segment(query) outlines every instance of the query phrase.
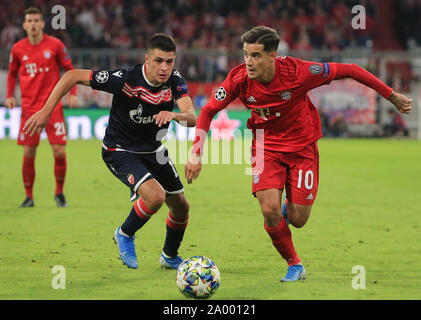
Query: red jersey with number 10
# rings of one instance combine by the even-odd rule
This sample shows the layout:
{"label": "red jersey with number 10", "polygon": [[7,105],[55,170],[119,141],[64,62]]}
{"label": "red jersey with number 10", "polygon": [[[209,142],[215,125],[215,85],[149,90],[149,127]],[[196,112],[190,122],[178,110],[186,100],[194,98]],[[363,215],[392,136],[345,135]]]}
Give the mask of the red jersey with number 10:
{"label": "red jersey with number 10", "polygon": [[[9,64],[9,70],[7,82],[7,97],[12,97],[16,84],[17,75],[19,72],[19,78],[22,102],[22,112],[28,114],[33,113],[41,109],[44,105],[54,87],[60,78],[60,65],[66,71],[74,69],[69,56],[62,42],[58,39],[49,35],[43,34],[43,39],[38,45],[31,45],[27,37],[19,41],[12,47]],[[75,93],[75,86],[70,93]],[[57,106],[60,107],[61,103]]]}

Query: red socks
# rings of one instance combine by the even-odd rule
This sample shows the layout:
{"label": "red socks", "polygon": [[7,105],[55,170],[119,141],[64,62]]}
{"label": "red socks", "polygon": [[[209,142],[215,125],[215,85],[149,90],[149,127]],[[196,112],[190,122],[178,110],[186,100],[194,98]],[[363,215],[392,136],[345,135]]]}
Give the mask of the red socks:
{"label": "red socks", "polygon": [[178,220],[173,217],[171,212],[170,211],[167,217],[166,224],[169,228],[176,230],[184,230],[187,228],[189,217],[188,213],[187,216],[184,220]]}
{"label": "red socks", "polygon": [[35,158],[31,157],[25,157],[24,155],[23,159],[22,172],[23,181],[26,194],[26,196],[31,198],[32,200],[33,198],[33,188],[35,177]]}
{"label": "red socks", "polygon": [[[25,189],[26,195],[32,199],[33,199],[33,187],[35,179],[35,158],[31,157],[27,157],[23,157],[22,173],[23,181]],[[63,188],[64,184],[67,165],[66,156],[61,157],[54,157],[55,160],[54,165],[54,171],[56,183],[56,187],[55,194],[63,193]]]}
{"label": "red socks", "polygon": [[292,235],[290,230],[284,218],[283,217],[279,225],[275,227],[268,227],[265,223],[264,227],[267,232],[271,238],[274,246],[280,254],[286,261],[289,266],[297,264],[301,262],[294,248],[292,240]]}
{"label": "red socks", "polygon": [[150,219],[156,212],[151,211],[144,203],[142,198],[139,198],[134,204],[133,208],[138,217],[146,221]]}
{"label": "red socks", "polygon": [[56,189],[55,194],[61,194],[63,193],[63,189],[65,178],[65,177],[67,166],[66,156],[65,155],[62,157],[54,157],[55,160],[54,165],[54,171],[56,182]]}

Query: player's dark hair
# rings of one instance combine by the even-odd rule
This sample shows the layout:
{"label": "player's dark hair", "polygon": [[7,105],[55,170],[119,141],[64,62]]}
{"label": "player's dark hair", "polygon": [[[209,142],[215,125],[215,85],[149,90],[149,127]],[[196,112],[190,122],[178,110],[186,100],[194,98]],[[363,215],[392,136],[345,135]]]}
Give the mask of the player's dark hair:
{"label": "player's dark hair", "polygon": [[176,52],[176,45],[175,41],[170,35],[163,33],[156,33],[150,38],[146,47],[147,51],[154,49],[159,49],[166,52]]}
{"label": "player's dark hair", "polygon": [[241,37],[241,43],[252,43],[263,44],[264,48],[264,51],[277,51],[280,39],[275,29],[269,27],[263,26],[258,26],[251,29],[245,33]]}
{"label": "player's dark hair", "polygon": [[34,6],[30,7],[26,9],[25,9],[24,13],[24,17],[26,17],[27,14],[39,14],[43,19],[43,15],[41,11],[36,7],[32,7]]}

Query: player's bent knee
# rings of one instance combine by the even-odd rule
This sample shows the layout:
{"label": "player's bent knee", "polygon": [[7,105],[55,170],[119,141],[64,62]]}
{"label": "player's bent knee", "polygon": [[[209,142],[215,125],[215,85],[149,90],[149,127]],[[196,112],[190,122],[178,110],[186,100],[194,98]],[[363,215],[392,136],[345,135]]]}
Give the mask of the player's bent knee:
{"label": "player's bent knee", "polygon": [[262,204],[261,208],[263,216],[264,216],[265,224],[270,227],[274,227],[278,225],[282,218],[281,209],[279,206],[263,205]]}
{"label": "player's bent knee", "polygon": [[288,217],[288,219],[293,226],[297,228],[302,228],[307,222],[310,216],[312,206],[300,205],[292,203],[288,203],[287,211]]}
{"label": "player's bent knee", "polygon": [[145,204],[150,210],[154,211],[158,211],[164,203],[166,198],[166,193],[160,184],[153,180],[148,180],[138,188],[137,192],[143,200]]}
{"label": "player's bent knee", "polygon": [[165,191],[157,189],[152,191],[150,197],[149,196],[149,201],[151,202],[154,207],[159,207],[159,208],[164,204],[165,200],[165,195],[166,197]]}
{"label": "player's bent knee", "polygon": [[300,228],[304,227],[304,226],[307,222],[308,221],[300,220],[293,220],[289,219],[290,223],[296,228]]}

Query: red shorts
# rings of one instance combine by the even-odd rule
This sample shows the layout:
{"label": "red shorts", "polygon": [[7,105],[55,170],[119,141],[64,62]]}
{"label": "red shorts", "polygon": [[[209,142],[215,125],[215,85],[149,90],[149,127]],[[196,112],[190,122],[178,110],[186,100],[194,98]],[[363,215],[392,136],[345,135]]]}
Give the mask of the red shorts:
{"label": "red shorts", "polygon": [[309,145],[297,152],[280,152],[264,150],[263,159],[259,162],[259,156],[256,157],[252,164],[253,170],[253,175],[252,192],[255,196],[255,192],[267,189],[279,189],[283,190],[285,186],[288,201],[293,203],[305,205],[312,205],[317,195],[319,175],[319,158],[317,142]]}
{"label": "red shorts", "polygon": [[[45,128],[46,133],[48,137],[50,144],[66,145],[67,141],[66,134],[66,129],[63,110],[62,108],[56,107],[51,116]],[[18,140],[17,145],[38,146],[40,138],[40,134],[36,133],[31,137],[23,132],[23,128],[25,123],[29,118],[33,114],[27,114],[22,111]]]}

